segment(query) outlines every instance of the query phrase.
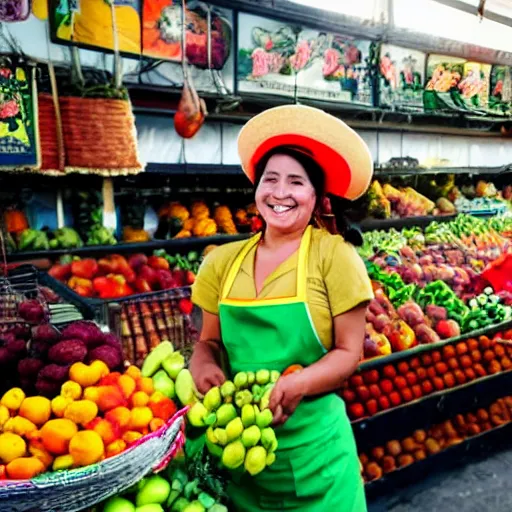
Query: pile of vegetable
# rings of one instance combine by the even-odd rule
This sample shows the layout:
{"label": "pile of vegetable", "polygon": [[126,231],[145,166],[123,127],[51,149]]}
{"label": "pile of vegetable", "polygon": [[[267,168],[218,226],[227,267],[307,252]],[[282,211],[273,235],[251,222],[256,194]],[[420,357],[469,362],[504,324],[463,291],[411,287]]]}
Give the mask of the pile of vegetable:
{"label": "pile of vegetable", "polygon": [[139,369],[131,365],[124,373],[112,372],[103,361],[95,359],[88,365],[78,361],[65,368],[64,381],[58,388],[58,394],[51,399],[44,396],[27,396],[21,388],[11,388],[1,397],[0,405],[0,474],[3,478],[14,479],[30,478],[47,471],[56,471],[90,465],[122,452],[143,436],[162,427],[176,413],[176,406],[172,400],[159,392],[155,392],[151,378],[142,377]]}
{"label": "pile of vegetable", "polygon": [[148,257],[143,254],[134,254],[127,259],[123,255],[114,254],[106,256],[98,260],[91,258],[80,259],[69,255],[60,259],[59,263],[54,264],[49,271],[49,275],[64,283],[81,296],[108,299],[125,297],[139,293],[144,293],[181,287],[191,285],[195,279],[195,274],[191,268],[197,270],[199,257],[197,253],[188,253],[193,261],[178,255],[174,257],[168,255],[163,251],[157,251],[157,254]]}

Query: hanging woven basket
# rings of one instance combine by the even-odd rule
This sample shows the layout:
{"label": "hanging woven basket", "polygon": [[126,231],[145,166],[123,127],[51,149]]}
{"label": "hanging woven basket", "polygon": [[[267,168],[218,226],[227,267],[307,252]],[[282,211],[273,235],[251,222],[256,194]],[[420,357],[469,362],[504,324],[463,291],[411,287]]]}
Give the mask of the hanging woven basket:
{"label": "hanging woven basket", "polygon": [[129,101],[120,99],[100,98],[84,98],[73,96],[61,96],[60,100],[66,161],[65,172],[91,173],[107,176],[126,175],[140,173],[143,169],[138,157],[135,122]]}
{"label": "hanging woven basket", "polygon": [[53,98],[51,94],[41,93],[38,96],[39,124],[39,130],[41,153],[41,172],[47,175],[51,175],[60,176],[65,174],[64,169],[64,159],[63,148],[59,148],[59,139],[58,135],[59,127],[55,110],[55,106]]}

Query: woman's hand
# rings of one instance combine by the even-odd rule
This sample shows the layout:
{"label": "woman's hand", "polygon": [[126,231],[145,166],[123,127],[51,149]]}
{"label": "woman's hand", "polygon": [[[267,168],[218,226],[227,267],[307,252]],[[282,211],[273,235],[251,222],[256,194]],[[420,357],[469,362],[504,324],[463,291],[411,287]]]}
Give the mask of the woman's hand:
{"label": "woman's hand", "polygon": [[225,382],[226,378],[221,368],[215,363],[206,362],[201,365],[194,365],[190,367],[191,373],[197,388],[200,393],[204,395],[213,387],[220,386]]}
{"label": "woman's hand", "polygon": [[281,425],[285,423],[295,410],[306,394],[301,371],[279,378],[274,387],[271,394],[269,405],[274,417],[273,425]]}

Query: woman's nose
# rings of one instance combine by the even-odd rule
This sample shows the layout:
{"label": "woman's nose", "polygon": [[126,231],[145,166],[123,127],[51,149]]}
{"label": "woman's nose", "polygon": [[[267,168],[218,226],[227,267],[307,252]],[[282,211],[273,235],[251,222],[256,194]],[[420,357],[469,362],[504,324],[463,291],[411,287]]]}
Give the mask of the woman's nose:
{"label": "woman's nose", "polygon": [[282,199],[288,196],[289,192],[287,184],[283,181],[284,182],[277,182],[275,186],[272,193],[273,195],[276,199]]}

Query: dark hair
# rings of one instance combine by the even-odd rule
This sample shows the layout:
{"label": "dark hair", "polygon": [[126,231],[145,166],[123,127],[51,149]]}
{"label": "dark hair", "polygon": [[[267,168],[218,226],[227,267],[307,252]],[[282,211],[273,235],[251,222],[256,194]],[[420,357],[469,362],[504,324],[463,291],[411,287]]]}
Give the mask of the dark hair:
{"label": "dark hair", "polygon": [[[271,157],[275,155],[280,154],[289,156],[302,165],[316,193],[316,201],[315,210],[312,219],[312,224],[316,226],[325,228],[333,234],[340,234],[348,242],[359,247],[363,242],[362,234],[358,228],[350,224],[346,217],[345,212],[350,201],[331,195],[325,194],[325,174],[322,168],[316,161],[310,151],[304,148],[286,145],[288,146],[279,146],[266,153],[257,163],[255,167],[255,181],[254,186],[257,188],[265,170],[267,164]],[[328,197],[330,201],[332,211],[326,211],[324,205],[324,198]],[[327,218],[333,218],[334,215],[335,222],[329,222]]]}

